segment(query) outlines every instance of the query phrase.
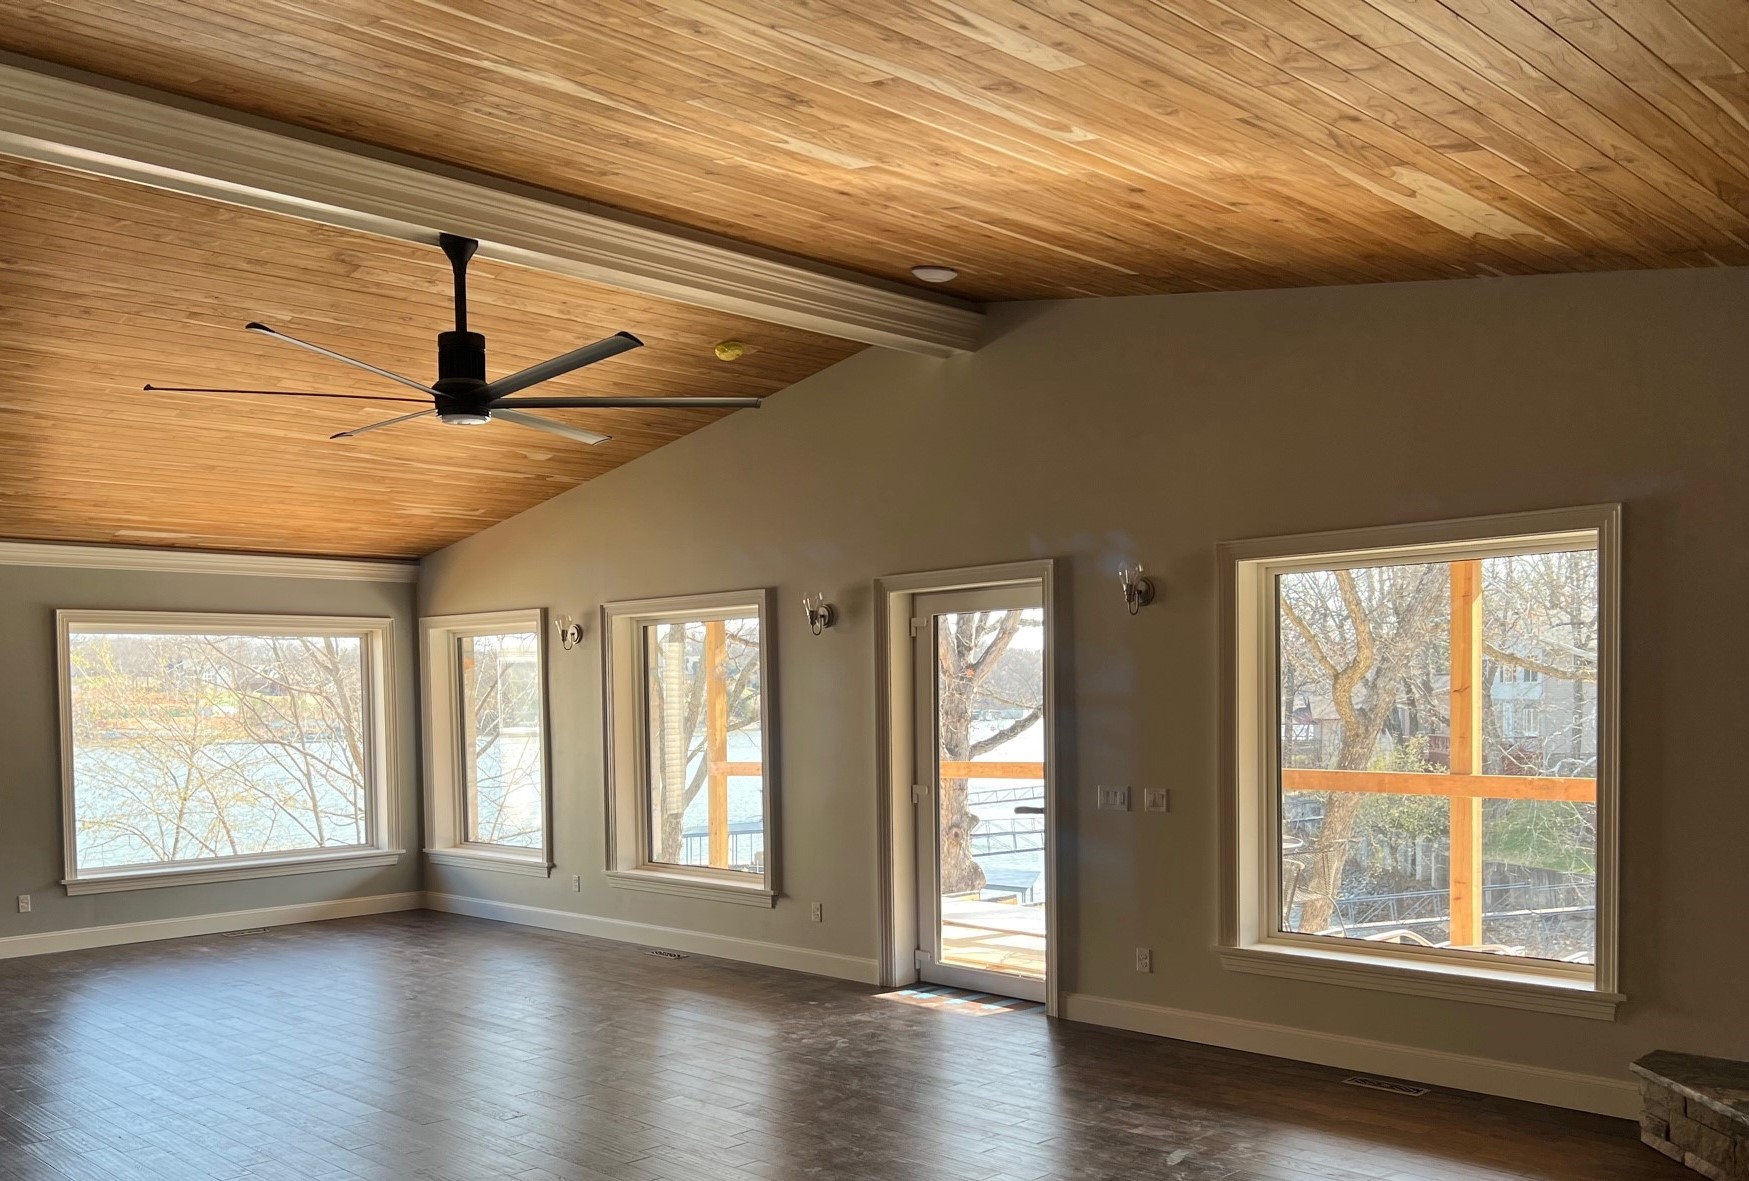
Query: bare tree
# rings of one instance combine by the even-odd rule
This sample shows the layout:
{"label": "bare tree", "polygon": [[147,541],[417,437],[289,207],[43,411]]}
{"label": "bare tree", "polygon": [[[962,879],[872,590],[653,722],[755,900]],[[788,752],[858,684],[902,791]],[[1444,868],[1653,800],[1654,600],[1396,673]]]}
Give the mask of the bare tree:
{"label": "bare tree", "polygon": [[647,706],[652,776],[652,854],[655,860],[679,865],[684,854],[684,816],[709,779],[708,738],[709,685],[712,675],[721,677],[726,704],[726,733],[730,736],[756,730],[761,726],[759,668],[760,632],[757,616],[724,621],[724,654],[721,669],[714,672],[706,667],[705,623],[679,622],[656,625],[654,641],[648,648]]}
{"label": "bare tree", "polygon": [[[1039,625],[1026,611],[1015,609],[955,613],[941,616],[937,632],[937,699],[940,760],[945,763],[974,760],[1021,735],[1038,723],[1043,713],[1043,686],[1040,677],[998,677],[998,673],[1023,627]],[[981,890],[987,878],[972,854],[971,835],[979,820],[970,810],[966,778],[941,779],[940,828],[941,891],[946,894]],[[978,738],[973,736],[978,713],[998,709],[1012,716],[1003,724]]]}
{"label": "bare tree", "polygon": [[[1289,626],[1282,632],[1283,662],[1293,668],[1299,683],[1316,683],[1329,698],[1342,728],[1334,762],[1337,769],[1362,770],[1374,766],[1379,744],[1418,652],[1449,625],[1449,567],[1438,563],[1296,573],[1279,578],[1280,616]],[[1303,899],[1298,929],[1316,932],[1329,927],[1362,800],[1359,793],[1323,792],[1323,817],[1298,890]]]}
{"label": "bare tree", "polygon": [[468,840],[517,847],[538,847],[542,842],[541,756],[543,743],[539,668],[536,652],[539,638],[526,632],[469,636],[462,639],[463,738],[467,748],[464,772],[467,778]]}
{"label": "bare tree", "polygon": [[360,844],[366,839],[366,747],[362,693],[362,640],[352,636],[88,635],[75,635],[70,646],[77,837],[80,866],[142,864]]}
{"label": "bare tree", "polygon": [[[1285,764],[1347,770],[1440,771],[1450,764],[1440,745],[1450,731],[1449,564],[1436,562],[1287,574],[1279,583]],[[1587,550],[1500,556],[1483,562],[1482,772],[1495,774],[1587,776],[1595,771],[1597,609],[1596,553]],[[1414,869],[1401,856],[1447,834],[1450,812],[1441,798],[1330,791],[1316,797],[1322,811],[1305,851],[1297,856],[1282,920],[1305,932],[1330,930],[1345,889],[1361,881],[1390,893]],[[1491,856],[1578,874],[1593,872],[1596,807],[1575,802],[1501,799],[1484,804]],[[1335,714],[1336,742],[1306,739],[1312,713]]]}

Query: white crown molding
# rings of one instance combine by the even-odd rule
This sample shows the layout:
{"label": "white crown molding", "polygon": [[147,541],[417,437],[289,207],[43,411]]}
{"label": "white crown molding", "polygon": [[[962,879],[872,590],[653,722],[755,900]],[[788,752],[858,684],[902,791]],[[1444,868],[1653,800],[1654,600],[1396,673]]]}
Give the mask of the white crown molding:
{"label": "white crown molding", "polygon": [[1428,1084],[1632,1119],[1639,1111],[1639,1089],[1629,1077],[1605,1077],[1305,1029],[1082,994],[1069,994],[1064,1001],[1064,1016],[1070,1020]]}
{"label": "white crown molding", "polygon": [[310,557],[16,541],[0,541],[0,565],[98,569],[188,574],[220,574],[286,578],[415,583],[420,571],[417,562],[403,561]]}
{"label": "white crown molding", "polygon": [[440,230],[479,238],[480,255],[649,295],[848,339],[936,356],[972,351],[979,345],[984,315],[975,305],[707,238],[702,234],[350,143],[5,54],[0,56],[0,154],[433,246]]}

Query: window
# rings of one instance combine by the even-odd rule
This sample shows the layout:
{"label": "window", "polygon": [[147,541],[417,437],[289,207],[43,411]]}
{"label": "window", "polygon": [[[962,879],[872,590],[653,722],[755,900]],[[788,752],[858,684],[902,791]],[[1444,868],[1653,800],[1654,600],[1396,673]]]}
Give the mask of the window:
{"label": "window", "polygon": [[745,592],[610,604],[603,609],[608,710],[609,874],[615,885],[689,894],[769,906],[777,895],[772,766],[773,735],[766,591]]}
{"label": "window", "polygon": [[390,620],[64,611],[58,613],[60,658],[67,890],[74,894],[392,863],[395,859],[388,757]]}
{"label": "window", "polygon": [[550,872],[550,799],[545,714],[544,611],[534,609],[429,619],[423,622],[425,660],[429,857],[437,863],[548,876]]}
{"label": "window", "polygon": [[1597,509],[1224,546],[1232,590],[1234,652],[1229,967],[1445,995],[1473,983],[1498,1002],[1610,1016],[1615,997],[1614,882],[1615,509]]}

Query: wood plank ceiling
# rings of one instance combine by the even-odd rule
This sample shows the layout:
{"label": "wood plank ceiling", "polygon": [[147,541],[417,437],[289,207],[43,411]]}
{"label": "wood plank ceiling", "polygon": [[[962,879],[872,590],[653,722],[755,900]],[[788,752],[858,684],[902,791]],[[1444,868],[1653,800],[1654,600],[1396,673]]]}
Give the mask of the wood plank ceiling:
{"label": "wood plank ceiling", "polygon": [[[417,556],[439,548],[715,420],[718,411],[549,411],[543,415],[613,435],[595,448],[506,423],[456,429],[425,420],[340,443],[328,435],[407,411],[402,403],[142,393],[142,384],[323,390],[399,396],[407,391],[241,329],[251,318],[423,380],[435,370],[435,333],[451,325],[449,265],[436,250],[0,158],[0,503],[0,537],[355,556]],[[486,333],[492,374],[504,374],[624,328],[648,345],[553,383],[550,392],[589,395],[769,394],[856,351],[856,344],[659,301],[502,264],[476,260],[470,279],[471,328]],[[730,365],[714,358],[715,341],[746,341],[749,354]]]}
{"label": "wood plank ceiling", "polygon": [[550,0],[460,6],[440,0],[128,0],[12,0],[0,10],[0,44],[25,54],[477,169],[898,279],[917,261],[960,266],[959,294],[985,299],[1207,290],[1565,271],[1749,263],[1749,11],[1746,0],[653,0]]}
{"label": "wood plank ceiling", "polygon": [[[0,7],[0,48],[485,172],[901,281],[916,262],[959,266],[954,292],[975,299],[1113,295],[1612,269],[1749,264],[1749,0],[516,0],[467,6],[436,0],[11,0]],[[502,424],[471,433],[424,425],[335,445],[325,435],[372,418],[363,404],[146,397],[141,382],[361,389],[348,375],[236,328],[253,316],[420,377],[448,312],[445,268],[434,252],[24,164],[0,162],[0,411],[0,536],[343,554],[412,555],[437,548],[710,421],[708,412],[572,414],[617,436],[594,451]],[[563,383],[575,393],[767,393],[849,354],[852,345],[510,268],[478,263],[474,293],[498,373],[625,327],[653,344]],[[710,343],[744,337],[756,351],[732,367],[713,360]]]}

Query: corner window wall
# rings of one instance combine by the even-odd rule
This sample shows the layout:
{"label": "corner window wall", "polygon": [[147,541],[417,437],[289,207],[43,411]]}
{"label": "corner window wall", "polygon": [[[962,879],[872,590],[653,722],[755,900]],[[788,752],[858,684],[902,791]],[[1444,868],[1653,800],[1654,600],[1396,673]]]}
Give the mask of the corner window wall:
{"label": "corner window wall", "polygon": [[387,759],[388,690],[385,681],[391,627],[387,620],[65,611],[59,613],[68,892],[86,893],[394,862]]}
{"label": "corner window wall", "polygon": [[1235,564],[1239,653],[1238,859],[1251,865],[1252,903],[1236,924],[1241,948],[1370,962],[1600,992],[1613,991],[1613,621],[1614,517],[1581,528],[1319,553],[1291,551]]}
{"label": "corner window wall", "polygon": [[765,592],[752,591],[613,604],[603,609],[609,713],[610,873],[617,884],[769,905],[775,893],[769,690],[769,639],[765,629]]}
{"label": "corner window wall", "polygon": [[527,610],[426,620],[428,776],[431,789],[429,856],[438,862],[546,875],[551,868],[544,667],[544,612]]}

